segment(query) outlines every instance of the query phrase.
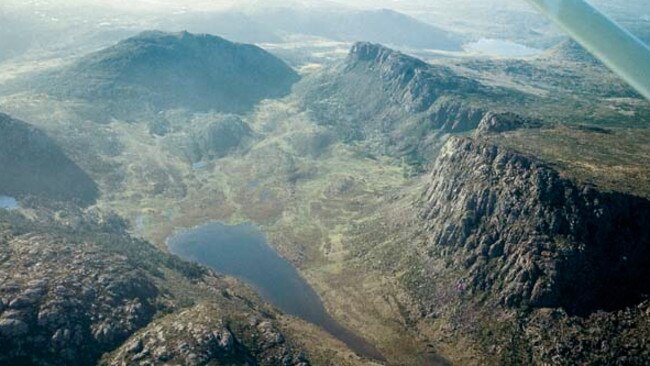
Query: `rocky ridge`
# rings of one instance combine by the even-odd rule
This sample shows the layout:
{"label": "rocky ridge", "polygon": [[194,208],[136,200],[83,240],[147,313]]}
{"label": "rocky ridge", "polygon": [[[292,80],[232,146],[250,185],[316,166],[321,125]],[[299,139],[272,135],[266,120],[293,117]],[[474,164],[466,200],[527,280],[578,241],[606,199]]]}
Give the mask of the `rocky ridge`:
{"label": "rocky ridge", "polygon": [[483,117],[476,128],[475,135],[496,134],[516,130],[522,128],[534,128],[541,127],[541,123],[537,121],[532,121],[514,113],[508,112],[502,113],[488,112]]}
{"label": "rocky ridge", "polygon": [[307,79],[296,88],[301,96],[303,106],[312,114],[317,123],[330,127],[344,141],[364,141],[374,152],[396,156],[417,155],[416,160],[428,160],[440,146],[438,138],[441,134],[471,131],[477,127],[487,110],[484,100],[503,97],[509,92],[502,89],[485,85],[475,80],[461,75],[448,66],[428,64],[418,59],[376,44],[361,42],[353,46],[345,62],[330,70]]}
{"label": "rocky ridge", "polygon": [[636,304],[650,291],[647,280],[650,276],[650,231],[646,225],[650,220],[650,203],[647,199],[614,192],[601,192],[595,187],[580,185],[564,178],[548,164],[516,152],[470,139],[452,138],[445,146],[434,166],[428,187],[423,197],[424,203],[421,214],[431,248],[445,255],[453,255],[467,270],[467,288],[492,293],[505,306],[560,307],[570,313],[585,314],[601,309],[613,310]]}
{"label": "rocky ridge", "polygon": [[250,314],[246,319],[229,319],[224,316],[222,310],[210,304],[201,304],[157,320],[135,335],[129,341],[105,359],[106,364],[112,365],[153,364],[162,362],[188,366],[213,362],[219,364],[250,364],[307,366],[309,363],[305,354],[294,351],[286,341],[283,334],[272,321]]}

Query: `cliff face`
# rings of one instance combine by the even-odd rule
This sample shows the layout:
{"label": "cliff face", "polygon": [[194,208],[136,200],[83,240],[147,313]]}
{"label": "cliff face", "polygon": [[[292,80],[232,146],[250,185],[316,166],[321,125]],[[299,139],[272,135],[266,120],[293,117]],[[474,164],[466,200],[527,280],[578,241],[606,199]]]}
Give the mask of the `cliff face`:
{"label": "cliff face", "polygon": [[443,66],[433,66],[415,58],[376,44],[362,42],[354,45],[351,50],[346,61],[346,70],[351,71],[357,68],[364,68],[374,72],[376,76],[384,82],[384,91],[390,95],[394,102],[400,104],[410,113],[425,112],[440,96],[448,94],[460,94],[466,92],[478,92],[488,90],[483,85],[474,80],[460,76],[447,67]]}
{"label": "cliff face", "polygon": [[426,160],[438,146],[436,137],[443,133],[469,131],[477,126],[485,112],[477,100],[500,95],[501,91],[465,77],[446,66],[428,64],[418,59],[376,44],[365,43],[355,43],[344,63],[328,71],[306,80],[297,88],[303,103],[319,124],[330,126],[339,137],[346,141],[365,141],[371,144],[374,152],[392,155],[416,154],[420,158]]}
{"label": "cliff face", "polygon": [[441,253],[453,255],[467,270],[464,286],[474,290],[486,290],[506,306],[561,307],[570,313],[585,314],[599,309],[612,310],[640,302],[641,296],[650,292],[650,200],[613,192],[603,192],[593,187],[582,186],[564,178],[550,166],[533,158],[495,146],[468,139],[453,138],[444,146],[431,174],[430,182],[423,198],[425,202],[420,214],[424,219],[430,247]]}

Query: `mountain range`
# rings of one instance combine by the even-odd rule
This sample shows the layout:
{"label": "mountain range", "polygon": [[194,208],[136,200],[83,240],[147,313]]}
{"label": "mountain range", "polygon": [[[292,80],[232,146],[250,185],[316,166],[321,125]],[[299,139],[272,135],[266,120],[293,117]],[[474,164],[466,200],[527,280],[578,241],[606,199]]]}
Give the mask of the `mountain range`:
{"label": "mountain range", "polygon": [[172,34],[160,32],[145,32],[105,49],[84,57],[70,65],[42,76],[36,83],[36,87],[60,98],[77,98],[105,106],[109,112],[124,115],[134,111],[157,111],[165,109],[182,108],[201,111],[242,112],[249,110],[262,99],[281,97],[289,93],[292,84],[299,79],[298,75],[282,61],[256,46],[233,43],[222,38],[208,35],[196,35],[185,32]]}
{"label": "mountain range", "polygon": [[[22,207],[0,213],[0,339],[0,364],[150,364],[371,365],[384,364],[551,365],[584,364],[645,365],[650,359],[650,271],[650,184],[649,147],[650,105],[573,43],[566,43],[540,57],[516,60],[450,56],[426,61],[373,42],[356,42],[344,58],[299,74],[275,56],[255,46],[234,43],[216,36],[149,31],[40,74],[28,75],[0,94],[0,108],[26,121],[0,114],[0,161],[10,174],[0,176],[0,194],[18,198]],[[168,254],[166,240],[175,232],[213,221],[256,224],[274,249],[313,287],[331,317],[376,348],[382,357],[371,359],[353,353],[348,345],[315,326],[271,307],[245,283]]]}

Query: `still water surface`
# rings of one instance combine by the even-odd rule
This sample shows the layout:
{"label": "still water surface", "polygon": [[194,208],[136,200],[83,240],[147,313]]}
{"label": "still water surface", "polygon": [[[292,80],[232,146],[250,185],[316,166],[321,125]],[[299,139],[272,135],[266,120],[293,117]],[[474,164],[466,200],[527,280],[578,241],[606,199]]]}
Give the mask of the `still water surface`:
{"label": "still water surface", "polygon": [[506,40],[494,39],[487,39],[485,38],[465,45],[464,47],[466,51],[482,55],[501,57],[527,57],[541,54],[544,51]]}
{"label": "still water surface", "polygon": [[184,258],[210,267],[219,272],[239,278],[250,284],[268,301],[287,314],[294,315],[319,326],[348,345],[353,351],[362,356],[381,361],[385,360],[379,351],[365,340],[338,323],[328,314],[319,297],[306,281],[300,276],[295,267],[281,257],[268,245],[264,236],[256,227],[250,224],[244,224],[231,226],[215,222],[173,235],[167,242],[170,252]]}
{"label": "still water surface", "polygon": [[18,208],[18,203],[16,199],[12,197],[1,195],[0,196],[0,209],[14,209]]}

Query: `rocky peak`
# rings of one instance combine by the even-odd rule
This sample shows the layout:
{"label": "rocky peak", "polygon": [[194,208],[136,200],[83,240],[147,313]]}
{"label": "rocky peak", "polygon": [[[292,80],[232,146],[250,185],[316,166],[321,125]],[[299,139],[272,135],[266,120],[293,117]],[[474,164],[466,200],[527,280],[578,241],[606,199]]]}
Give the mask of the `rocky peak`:
{"label": "rocky peak", "polygon": [[466,285],[474,291],[486,291],[507,306],[562,307],[571,313],[584,314],[600,309],[611,310],[638,303],[644,294],[649,293],[650,263],[650,200],[625,194],[600,191],[594,187],[581,185],[566,179],[544,162],[508,149],[470,139],[452,138],[445,146],[434,166],[428,186],[423,196],[424,204],[421,213],[432,249],[455,258],[467,270]]}
{"label": "rocky peak", "polygon": [[398,51],[389,48],[382,45],[368,42],[358,42],[352,47],[348,57],[348,63],[359,62],[368,62],[381,65],[382,64],[400,64],[404,68],[408,66],[412,68],[421,67],[427,68],[426,63],[416,58],[404,54]]}
{"label": "rocky peak", "polygon": [[476,132],[477,135],[499,133],[516,130],[522,128],[529,128],[542,126],[539,122],[528,119],[514,113],[508,112],[503,113],[487,112],[478,124]]}
{"label": "rocky peak", "polygon": [[208,303],[201,304],[154,321],[106,358],[106,363],[110,365],[155,364],[159,363],[188,365],[207,364],[248,364],[302,366],[308,366],[309,363],[305,355],[289,343],[274,320],[261,318],[257,313],[244,318],[229,318],[223,309]]}
{"label": "rocky peak", "polygon": [[410,163],[417,166],[427,163],[439,148],[441,133],[465,132],[475,128],[485,113],[484,104],[478,101],[489,95],[499,95],[500,91],[464,76],[444,65],[431,65],[415,58],[377,44],[362,42],[354,45],[346,61],[342,64],[302,84],[298,89],[302,94],[302,103],[312,114],[314,119],[321,125],[328,126],[344,141],[366,141],[374,153],[405,156]]}
{"label": "rocky peak", "polygon": [[198,47],[234,47],[239,45],[218,36],[203,34],[195,34],[184,31],[172,33],[155,30],[148,30],[126,39],[118,43],[118,45],[129,45],[146,46],[144,45],[167,47],[187,47],[191,46]]}
{"label": "rocky peak", "polygon": [[370,73],[372,77],[379,78],[384,85],[384,89],[391,97],[392,101],[405,108],[408,113],[417,113],[424,112],[432,106],[441,96],[458,94],[468,92],[472,93],[479,92],[485,88],[479,82],[464,77],[445,66],[428,64],[418,59],[380,45],[362,42],[354,45],[346,62],[346,68],[348,72],[359,68]]}

